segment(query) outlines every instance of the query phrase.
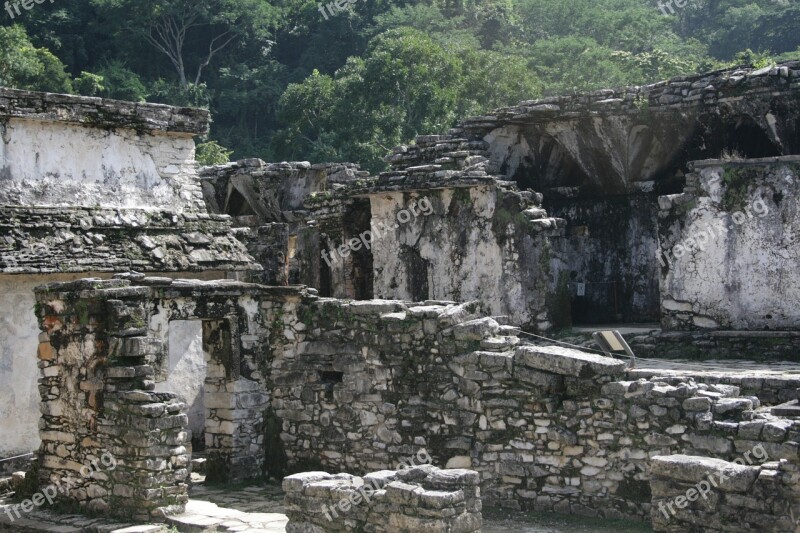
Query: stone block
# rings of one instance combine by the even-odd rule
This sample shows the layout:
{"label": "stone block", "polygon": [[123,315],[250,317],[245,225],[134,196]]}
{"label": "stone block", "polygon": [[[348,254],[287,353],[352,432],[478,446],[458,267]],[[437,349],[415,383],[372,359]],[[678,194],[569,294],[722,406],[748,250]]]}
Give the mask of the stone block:
{"label": "stone block", "polygon": [[747,492],[758,477],[759,467],[744,466],[718,459],[683,455],[673,455],[671,456],[656,456],[651,459],[651,473],[655,476],[693,484],[708,480],[709,476],[713,476],[719,489],[728,492]]}
{"label": "stone block", "polygon": [[730,414],[753,409],[753,403],[750,399],[740,398],[721,398],[714,404],[714,412],[721,415]]}
{"label": "stone block", "polygon": [[496,334],[499,328],[499,324],[494,319],[486,317],[484,318],[472,320],[453,326],[453,332],[456,340],[465,341],[480,341]]}
{"label": "stone block", "polygon": [[690,411],[695,412],[702,411],[706,411],[710,410],[712,403],[710,399],[706,397],[695,397],[693,398],[688,398],[684,400],[682,405],[685,411]]}
{"label": "stone block", "polygon": [[623,374],[626,367],[625,362],[606,357],[571,349],[551,346],[550,347],[524,346],[516,348],[515,357],[516,363],[538,370],[560,375],[589,379],[599,376],[617,377]]}
{"label": "stone block", "polygon": [[522,382],[530,384],[535,386],[537,392],[543,395],[560,392],[564,390],[564,376],[531,369],[521,365],[515,365],[513,372],[514,378]]}
{"label": "stone block", "polygon": [[688,439],[689,443],[695,448],[699,450],[704,450],[719,455],[730,453],[733,449],[733,444],[728,438],[709,435],[703,435],[689,434]]}

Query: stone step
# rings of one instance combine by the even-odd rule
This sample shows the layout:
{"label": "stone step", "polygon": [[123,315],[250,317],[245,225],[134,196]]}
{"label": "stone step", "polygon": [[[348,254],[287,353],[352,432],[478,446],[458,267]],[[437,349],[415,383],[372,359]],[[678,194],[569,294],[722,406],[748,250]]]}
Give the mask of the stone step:
{"label": "stone step", "polygon": [[498,352],[504,352],[520,343],[519,337],[511,336],[505,336],[503,337],[498,336],[487,338],[482,340],[480,345],[483,350]]}

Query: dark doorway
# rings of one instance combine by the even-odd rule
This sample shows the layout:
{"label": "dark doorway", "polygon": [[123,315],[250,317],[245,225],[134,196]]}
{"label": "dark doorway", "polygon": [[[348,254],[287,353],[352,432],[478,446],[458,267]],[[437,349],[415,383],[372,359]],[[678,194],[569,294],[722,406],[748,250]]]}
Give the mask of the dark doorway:
{"label": "dark doorway", "polygon": [[405,247],[401,253],[401,258],[406,266],[408,271],[408,285],[407,289],[413,302],[421,302],[430,299],[429,289],[428,274],[430,265],[428,261],[422,258],[418,250],[409,247]]}
{"label": "dark doorway", "polygon": [[356,199],[345,214],[343,219],[346,230],[346,241],[358,243],[352,247],[352,259],[350,267],[350,278],[352,282],[353,298],[357,300],[370,300],[374,297],[373,282],[373,259],[372,248],[374,241],[371,229],[371,205],[369,199]]}

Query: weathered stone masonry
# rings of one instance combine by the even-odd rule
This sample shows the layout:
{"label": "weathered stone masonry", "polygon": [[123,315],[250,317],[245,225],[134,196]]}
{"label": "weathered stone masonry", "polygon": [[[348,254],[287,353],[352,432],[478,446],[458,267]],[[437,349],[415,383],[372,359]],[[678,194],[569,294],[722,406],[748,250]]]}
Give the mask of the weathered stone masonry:
{"label": "weathered stone masonry", "polygon": [[[372,297],[417,300],[434,299],[484,301],[489,313],[531,330],[559,329],[573,324],[658,321],[669,330],[761,329],[788,330],[797,324],[791,310],[779,304],[792,299],[765,299],[747,289],[738,291],[732,309],[716,309],[718,301],[742,283],[733,271],[715,272],[711,288],[694,274],[716,264],[723,251],[778,280],[797,265],[789,236],[796,205],[793,184],[770,184],[777,194],[772,216],[757,229],[736,227],[700,262],[685,259],[661,266],[658,251],[689,236],[710,199],[695,189],[698,178],[719,166],[727,177],[761,168],[749,193],[738,184],[730,189],[738,196],[764,191],[770,179],[791,166],[791,158],[800,154],[800,133],[797,128],[800,63],[792,61],[767,69],[738,68],[676,78],[650,85],[529,101],[464,120],[445,135],[420,135],[412,145],[398,146],[387,158],[393,169],[369,178],[352,165],[329,166],[304,163],[267,163],[251,160],[205,170],[207,199],[213,210],[246,219],[286,219],[239,233],[265,268],[264,281],[287,280],[317,287],[324,296],[365,300]],[[392,223],[397,213],[419,197],[432,197],[438,206],[435,214],[397,227],[369,250],[362,250],[329,267],[318,257],[381,223]],[[742,344],[709,340],[720,357]],[[784,357],[796,349],[796,340],[784,338],[777,355]],[[755,239],[776,252],[767,258],[750,244]],[[758,357],[763,345],[745,342],[746,356]],[[761,315],[760,319],[726,319],[730,315]],[[691,209],[692,196],[705,205]],[[718,221],[727,216],[723,208],[714,215]],[[285,260],[274,265],[277,251]]]}
{"label": "weathered stone masonry", "polygon": [[[105,280],[92,279],[43,287],[37,292],[37,314],[43,331],[39,351],[41,375],[42,417],[39,480],[44,484],[70,475],[79,478],[80,467],[105,450],[113,454],[120,466],[106,477],[71,491],[68,498],[90,509],[144,520],[180,510],[186,501],[191,445],[185,406],[173,393],[154,393],[155,381],[163,379],[166,350],[164,326],[168,320],[202,319],[208,367],[205,386],[207,417],[205,430],[211,480],[257,476],[264,462],[263,412],[268,398],[259,373],[265,371],[260,348],[268,345],[270,330],[258,327],[262,307],[272,305],[267,294],[260,302],[246,292],[260,292],[257,287],[230,282],[210,283],[139,276],[132,276],[142,284],[135,286],[126,279]],[[279,306],[291,306],[293,298],[276,297]]]}
{"label": "weathered stone masonry", "polygon": [[[759,399],[739,396],[739,387],[688,382],[670,383],[659,379],[624,381],[626,363],[571,350],[521,345],[514,328],[480,316],[480,304],[383,301],[350,302],[317,297],[299,288],[271,288],[228,282],[204,283],[137,277],[52,286],[39,290],[40,317],[56,362],[43,364],[43,384],[58,387],[46,396],[45,430],[90,435],[101,447],[113,447],[133,478],[110,478],[107,492],[129,491],[151,504],[153,513],[178,503],[187,471],[181,467],[187,450],[169,441],[177,423],[185,431],[186,420],[166,396],[157,403],[147,390],[162,371],[163,339],[169,320],[193,318],[207,321],[204,332],[209,371],[206,380],[206,439],[212,479],[242,479],[262,473],[280,478],[289,470],[324,470],[363,473],[395,465],[424,448],[437,466],[474,469],[479,474],[482,494],[489,504],[614,517],[647,517],[651,514],[650,461],[653,456],[683,453],[731,461],[758,444],[789,473],[798,466],[800,422],[759,411]],[[42,476],[50,476],[85,460],[84,442],[61,448],[57,440],[41,448]],[[142,421],[151,440],[138,449],[113,439]],[[69,393],[66,371],[84,388]],[[89,418],[56,415],[50,405],[68,413],[84,412]],[[102,403],[93,406],[91,389],[102,390]],[[73,358],[81,363],[85,375],[69,369]],[[152,464],[132,459],[149,455],[162,458]],[[113,316],[127,317],[121,326],[113,323]],[[98,420],[96,435],[89,421]]]}
{"label": "weathered stone masonry", "polygon": [[[0,458],[24,454],[38,448],[39,395],[34,385],[38,371],[34,357],[39,330],[34,312],[33,288],[47,282],[74,280],[83,277],[110,277],[113,273],[133,270],[160,275],[213,279],[236,277],[259,268],[233,234],[229,216],[208,213],[197,177],[194,137],[207,132],[209,115],[203,110],[24,91],[0,88],[0,310],[0,424],[5,432],[0,443]],[[196,400],[195,392],[177,385],[188,380],[186,374],[177,370],[168,385],[192,405]],[[198,364],[196,353],[179,355],[180,359]]]}
{"label": "weathered stone masonry", "polygon": [[[689,162],[721,157],[762,158],[800,154],[799,112],[800,62],[792,61],[765,69],[740,68],[676,78],[649,85],[528,101],[463,120],[445,136],[419,135],[415,144],[397,147],[387,159],[393,168],[387,177],[414,173],[424,168],[429,172],[444,172],[462,165],[466,157],[487,159],[486,173],[514,182],[521,190],[530,187],[544,196],[543,208],[552,217],[565,220],[565,238],[552,239],[552,289],[557,295],[558,308],[549,309],[556,327],[568,326],[572,319],[586,324],[660,319],[660,264],[654,259],[659,245],[659,196],[682,193]],[[580,296],[575,288],[579,282],[585,290]]]}
{"label": "weathered stone masonry", "polygon": [[784,461],[750,465],[745,459],[735,463],[701,457],[676,455],[656,457],[651,461],[653,502],[652,519],[655,532],[670,532],[703,531],[736,533],[758,530],[778,533],[798,531],[800,507],[800,476],[796,464]]}
{"label": "weathered stone masonry", "polygon": [[361,478],[345,474],[330,475],[324,472],[311,472],[293,475],[284,479],[283,487],[286,492],[286,511],[290,521],[286,528],[288,533],[299,533],[309,531],[341,532],[348,531],[366,531],[378,533],[414,533],[422,531],[446,531],[452,533],[468,533],[479,532],[482,524],[479,478],[476,472],[454,469],[444,471],[432,466],[418,466],[405,470],[395,471],[385,470],[368,474]]}
{"label": "weathered stone masonry", "polygon": [[694,163],[683,193],[660,198],[659,228],[664,252],[670,255],[662,259],[661,279],[662,293],[662,324],[667,329],[722,328],[760,330],[792,330],[800,321],[800,310],[792,303],[800,301],[800,280],[797,275],[800,258],[800,247],[797,242],[800,230],[800,156],[730,161],[711,160]]}

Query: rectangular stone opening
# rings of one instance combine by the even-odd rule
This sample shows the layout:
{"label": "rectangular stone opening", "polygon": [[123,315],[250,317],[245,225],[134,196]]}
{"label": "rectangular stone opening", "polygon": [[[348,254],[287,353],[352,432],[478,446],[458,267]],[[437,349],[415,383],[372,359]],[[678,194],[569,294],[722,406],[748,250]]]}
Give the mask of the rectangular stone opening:
{"label": "rectangular stone opening", "polygon": [[320,383],[327,385],[332,385],[343,382],[344,373],[335,371],[320,371]]}
{"label": "rectangular stone opening", "polygon": [[175,320],[169,322],[168,335],[168,344],[167,377],[165,381],[156,384],[156,390],[160,392],[172,392],[177,394],[185,404],[192,436],[193,450],[202,451],[204,447],[204,433],[206,414],[204,399],[206,378],[208,369],[207,357],[203,335],[203,322],[199,320]]}

